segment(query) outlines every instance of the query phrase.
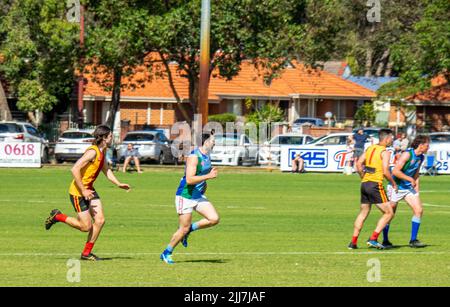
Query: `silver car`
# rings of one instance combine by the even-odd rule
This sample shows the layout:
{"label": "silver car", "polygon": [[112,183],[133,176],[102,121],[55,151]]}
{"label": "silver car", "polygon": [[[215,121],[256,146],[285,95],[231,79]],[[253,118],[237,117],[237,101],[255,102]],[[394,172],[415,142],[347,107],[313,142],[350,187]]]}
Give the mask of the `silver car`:
{"label": "silver car", "polygon": [[48,163],[49,143],[43,135],[32,124],[25,122],[21,122],[5,121],[0,123],[0,142],[20,142],[41,143],[41,163]]}
{"label": "silver car", "polygon": [[173,155],[171,149],[171,143],[163,133],[157,130],[151,131],[136,131],[127,133],[121,145],[118,146],[117,151],[119,161],[123,161],[128,144],[133,144],[134,148],[138,149],[140,161],[156,161],[160,164],[168,163],[172,163],[176,164],[178,160]]}

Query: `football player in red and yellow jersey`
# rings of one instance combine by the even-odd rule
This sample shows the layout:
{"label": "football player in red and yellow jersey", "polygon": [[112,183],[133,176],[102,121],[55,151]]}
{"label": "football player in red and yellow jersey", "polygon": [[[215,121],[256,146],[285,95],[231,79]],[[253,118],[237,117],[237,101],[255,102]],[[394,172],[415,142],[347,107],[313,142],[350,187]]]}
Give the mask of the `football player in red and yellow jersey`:
{"label": "football player in red and yellow jersey", "polygon": [[364,223],[370,212],[372,204],[375,204],[383,214],[378,223],[375,230],[366,245],[379,249],[385,249],[383,245],[377,242],[380,233],[395,215],[386,194],[383,184],[383,179],[386,178],[396,190],[397,186],[392,177],[389,169],[389,165],[391,154],[385,148],[392,145],[393,139],[392,131],[388,129],[381,129],[379,132],[379,144],[370,146],[357,162],[356,166],[361,178],[361,193],[360,212],[354,223],[354,233],[348,249],[357,249],[357,241]]}
{"label": "football player in red and yellow jersey", "polygon": [[84,154],[75,164],[72,169],[72,174],[74,178],[71,183],[69,190],[69,196],[72,204],[78,215],[77,218],[69,217],[57,209],[52,210],[49,217],[45,220],[45,227],[48,231],[56,222],[62,222],[70,226],[83,232],[89,232],[87,242],[81,256],[81,260],[88,260],[95,261],[101,259],[92,253],[93,247],[100,233],[105,221],[102,204],[100,198],[93,185],[101,170],[110,181],[122,189],[130,190],[130,185],[119,182],[111,170],[107,166],[105,162],[105,152],[112,142],[112,133],[110,128],[101,124],[95,130],[93,134],[95,138],[92,145],[86,150]]}

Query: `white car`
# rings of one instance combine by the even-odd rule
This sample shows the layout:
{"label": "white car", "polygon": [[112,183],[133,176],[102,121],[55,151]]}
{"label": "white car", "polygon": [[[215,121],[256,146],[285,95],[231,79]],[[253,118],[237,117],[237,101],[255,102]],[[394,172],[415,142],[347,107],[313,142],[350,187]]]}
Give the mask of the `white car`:
{"label": "white car", "polygon": [[313,136],[301,134],[291,134],[284,134],[278,135],[272,138],[269,142],[265,142],[263,146],[260,147],[259,152],[259,164],[264,165],[272,164],[275,165],[280,165],[281,145],[303,145],[308,144],[314,140]]}
{"label": "white car", "polygon": [[84,153],[89,146],[91,146],[94,139],[93,132],[95,130],[68,130],[62,133],[57,142],[55,146],[55,157],[58,163],[61,163],[65,161],[75,161],[79,159]]}
{"label": "white car", "polygon": [[213,165],[228,165],[232,166],[245,165],[255,165],[257,162],[258,150],[256,145],[249,139],[247,135],[243,134],[225,134],[221,135],[215,135],[215,146],[211,154],[211,161]]}
{"label": "white car", "polygon": [[0,123],[0,142],[22,142],[37,143],[41,143],[41,163],[48,163],[49,143],[47,139],[32,125],[30,123],[22,122],[4,121]]}
{"label": "white car", "polygon": [[448,144],[450,147],[450,132],[435,132],[429,134],[431,141],[432,144]]}

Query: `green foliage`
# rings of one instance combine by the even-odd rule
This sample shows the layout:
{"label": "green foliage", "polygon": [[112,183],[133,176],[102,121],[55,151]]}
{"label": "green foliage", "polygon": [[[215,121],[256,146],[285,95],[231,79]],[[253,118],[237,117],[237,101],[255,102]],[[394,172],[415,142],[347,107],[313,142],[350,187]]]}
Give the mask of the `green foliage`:
{"label": "green foliage", "polygon": [[269,103],[267,103],[262,107],[249,114],[247,117],[247,122],[256,124],[257,128],[262,123],[268,123],[283,122],[284,120],[284,114],[282,110],[277,106],[273,104]]}
{"label": "green foliage", "polygon": [[363,125],[367,127],[371,126],[374,122],[375,122],[377,113],[374,108],[374,104],[372,103],[364,103],[357,111],[355,115],[355,120],[357,120],[359,124],[359,125]]}
{"label": "green foliage", "polygon": [[[15,1],[7,1],[2,4],[0,15],[4,15],[0,20],[0,53],[4,57],[0,65],[0,74],[10,83],[12,92],[18,96],[21,109],[28,109],[35,106],[40,110],[50,111],[58,100],[69,101],[74,81],[74,73],[76,60],[78,56],[77,40],[78,34],[78,25],[65,21],[65,1],[49,0],[36,1],[28,0],[19,0]],[[40,93],[42,98],[36,97],[35,93]],[[32,86],[29,90],[26,86]]]}
{"label": "green foliage", "polygon": [[230,122],[233,123],[236,121],[236,115],[232,113],[224,113],[222,114],[212,115],[208,117],[208,121],[211,122],[217,122],[221,124],[225,129],[226,127],[226,123]]}
{"label": "green foliage", "polygon": [[448,80],[450,80],[450,2],[446,0],[428,0],[424,2],[425,6],[422,17],[413,26],[411,31],[399,39],[392,47],[392,54],[396,69],[400,75],[398,82],[386,86],[380,90],[380,94],[393,96],[397,98],[404,98],[421,91],[425,90],[431,86],[430,80],[438,75],[442,75]]}
{"label": "green foliage", "polygon": [[20,110],[25,111],[33,111],[37,110],[42,111],[50,111],[57,102],[56,98],[48,93],[40,83],[36,80],[24,80],[19,84],[18,95],[18,99],[17,106]]}

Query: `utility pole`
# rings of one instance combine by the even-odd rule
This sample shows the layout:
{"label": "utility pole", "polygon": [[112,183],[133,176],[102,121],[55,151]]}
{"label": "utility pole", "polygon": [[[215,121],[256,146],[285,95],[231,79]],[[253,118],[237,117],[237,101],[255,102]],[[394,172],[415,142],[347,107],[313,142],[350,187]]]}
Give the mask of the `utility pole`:
{"label": "utility pole", "polygon": [[[80,23],[80,49],[82,50],[84,47],[84,6],[80,4],[80,0],[68,0],[66,6],[68,10],[66,17],[69,22],[76,23]],[[84,117],[83,115],[84,101],[83,103],[84,91],[84,78],[82,69],[80,69],[78,79],[77,107],[78,118],[78,127],[83,128]],[[80,59],[80,67],[82,67],[83,59]]]}
{"label": "utility pole", "polygon": [[[80,73],[78,81],[78,101],[77,105],[78,109],[78,125],[81,130],[83,128],[84,120],[83,107],[84,109],[84,103],[83,99],[84,95],[84,81],[83,70],[81,69],[79,73]],[[84,6],[80,4],[80,49],[82,50],[84,47]],[[83,59],[80,59],[80,64],[83,64]]]}
{"label": "utility pole", "polygon": [[209,112],[208,107],[208,89],[209,85],[210,65],[210,23],[211,11],[210,0],[202,0],[201,17],[201,34],[200,57],[200,65],[199,88],[199,111],[201,115],[202,124],[205,125],[208,121],[208,116]]}

